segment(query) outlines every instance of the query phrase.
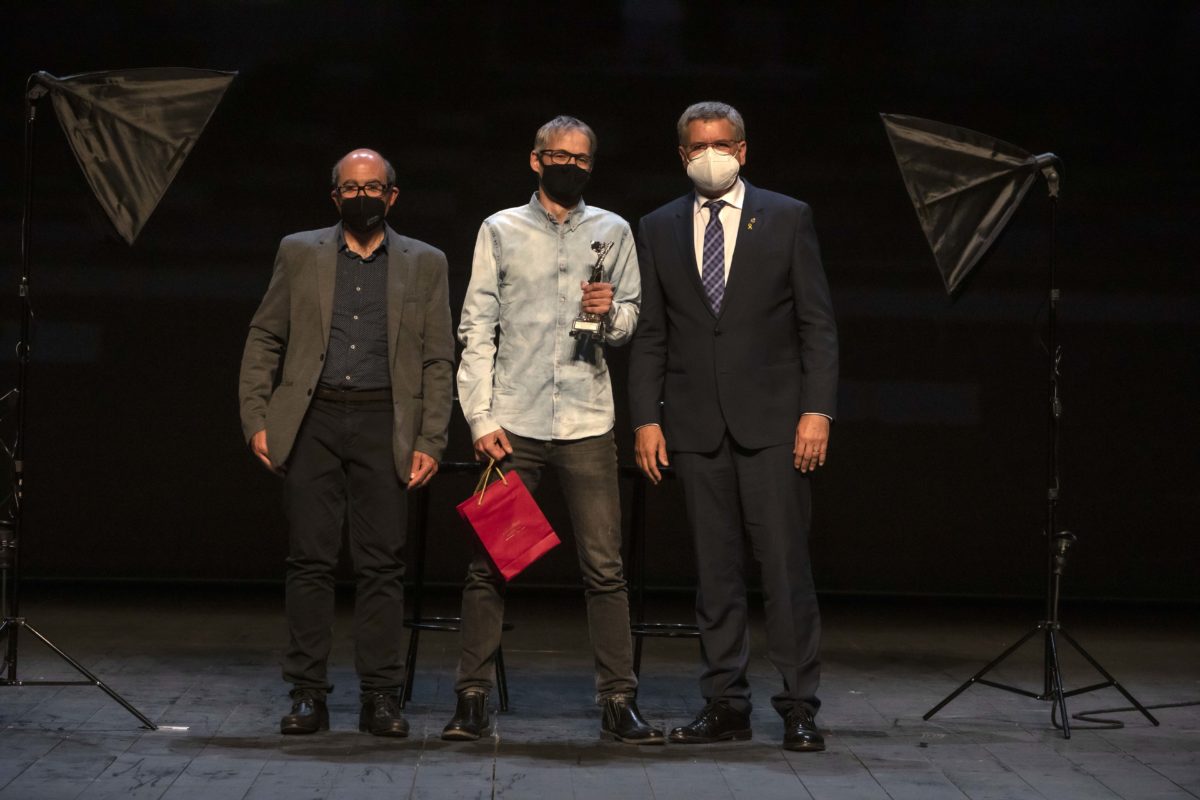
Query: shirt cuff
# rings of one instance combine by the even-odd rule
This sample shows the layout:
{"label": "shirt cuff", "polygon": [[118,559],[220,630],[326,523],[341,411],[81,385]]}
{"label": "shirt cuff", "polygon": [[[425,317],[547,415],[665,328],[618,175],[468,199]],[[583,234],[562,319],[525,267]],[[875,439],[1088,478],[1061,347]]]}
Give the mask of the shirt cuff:
{"label": "shirt cuff", "polygon": [[497,430],[501,427],[494,419],[490,413],[485,413],[467,421],[470,428],[473,442],[477,441],[484,436]]}

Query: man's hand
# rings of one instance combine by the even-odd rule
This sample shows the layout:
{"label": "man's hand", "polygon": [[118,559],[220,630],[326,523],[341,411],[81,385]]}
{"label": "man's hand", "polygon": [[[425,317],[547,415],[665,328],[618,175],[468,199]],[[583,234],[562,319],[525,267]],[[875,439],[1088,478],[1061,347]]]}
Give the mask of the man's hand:
{"label": "man's hand", "polygon": [[805,473],[825,464],[830,428],[830,420],[821,414],[809,413],[801,416],[797,426],[794,447],[794,467]]}
{"label": "man's hand", "polygon": [[590,283],[585,281],[581,283],[582,295],[581,306],[583,311],[603,316],[611,310],[613,297],[613,287],[611,283],[598,282]]}
{"label": "man's hand", "polygon": [[424,487],[438,471],[438,462],[430,456],[420,451],[414,451],[412,461],[409,481],[407,487],[409,491]]}
{"label": "man's hand", "polygon": [[635,456],[637,465],[650,480],[656,486],[662,479],[659,466],[669,466],[665,439],[661,427],[656,424],[649,424],[638,428],[635,433]]}
{"label": "man's hand", "polygon": [[269,456],[267,441],[267,435],[265,429],[256,433],[251,437],[250,444],[250,448],[252,452],[268,470],[278,475],[282,475],[284,470],[274,465]]}
{"label": "man's hand", "polygon": [[491,458],[498,462],[513,452],[512,448],[503,429],[497,429],[481,437],[474,442],[475,457],[477,461],[487,458]]}

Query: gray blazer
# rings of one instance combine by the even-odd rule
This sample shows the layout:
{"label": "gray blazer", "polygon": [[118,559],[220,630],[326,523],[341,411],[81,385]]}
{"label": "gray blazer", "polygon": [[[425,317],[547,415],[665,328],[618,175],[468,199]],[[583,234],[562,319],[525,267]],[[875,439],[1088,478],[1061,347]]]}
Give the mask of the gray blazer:
{"label": "gray blazer", "polygon": [[[241,364],[239,386],[241,423],[246,440],[265,428],[270,458],[275,465],[286,464],[322,371],[330,334],[340,226],[288,235],[280,243],[270,284],[250,326]],[[407,484],[414,449],[440,460],[444,452],[451,409],[454,346],[448,297],[447,260],[440,250],[402,235],[387,227],[388,271],[387,289],[388,349],[394,411],[393,453],[398,477]]]}

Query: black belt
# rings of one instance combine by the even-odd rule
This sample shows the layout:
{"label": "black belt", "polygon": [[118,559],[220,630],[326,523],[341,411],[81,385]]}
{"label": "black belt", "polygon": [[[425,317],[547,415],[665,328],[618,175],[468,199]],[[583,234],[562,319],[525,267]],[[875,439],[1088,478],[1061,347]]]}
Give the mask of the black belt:
{"label": "black belt", "polygon": [[356,390],[352,389],[347,390],[318,386],[314,394],[318,399],[348,403],[362,403],[386,401],[390,402],[393,398],[391,389]]}

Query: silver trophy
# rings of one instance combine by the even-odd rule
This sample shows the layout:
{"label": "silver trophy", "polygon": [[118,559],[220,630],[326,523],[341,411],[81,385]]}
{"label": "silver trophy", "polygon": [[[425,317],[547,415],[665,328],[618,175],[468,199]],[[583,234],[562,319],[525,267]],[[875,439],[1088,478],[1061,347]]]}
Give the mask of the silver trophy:
{"label": "silver trophy", "polygon": [[[602,341],[604,336],[605,324],[603,316],[585,311],[581,311],[572,324],[570,335],[582,339],[585,344],[591,341]],[[594,283],[603,281],[603,261],[613,247],[613,242],[592,241],[591,246],[592,251],[598,255],[592,270],[589,282]]]}

